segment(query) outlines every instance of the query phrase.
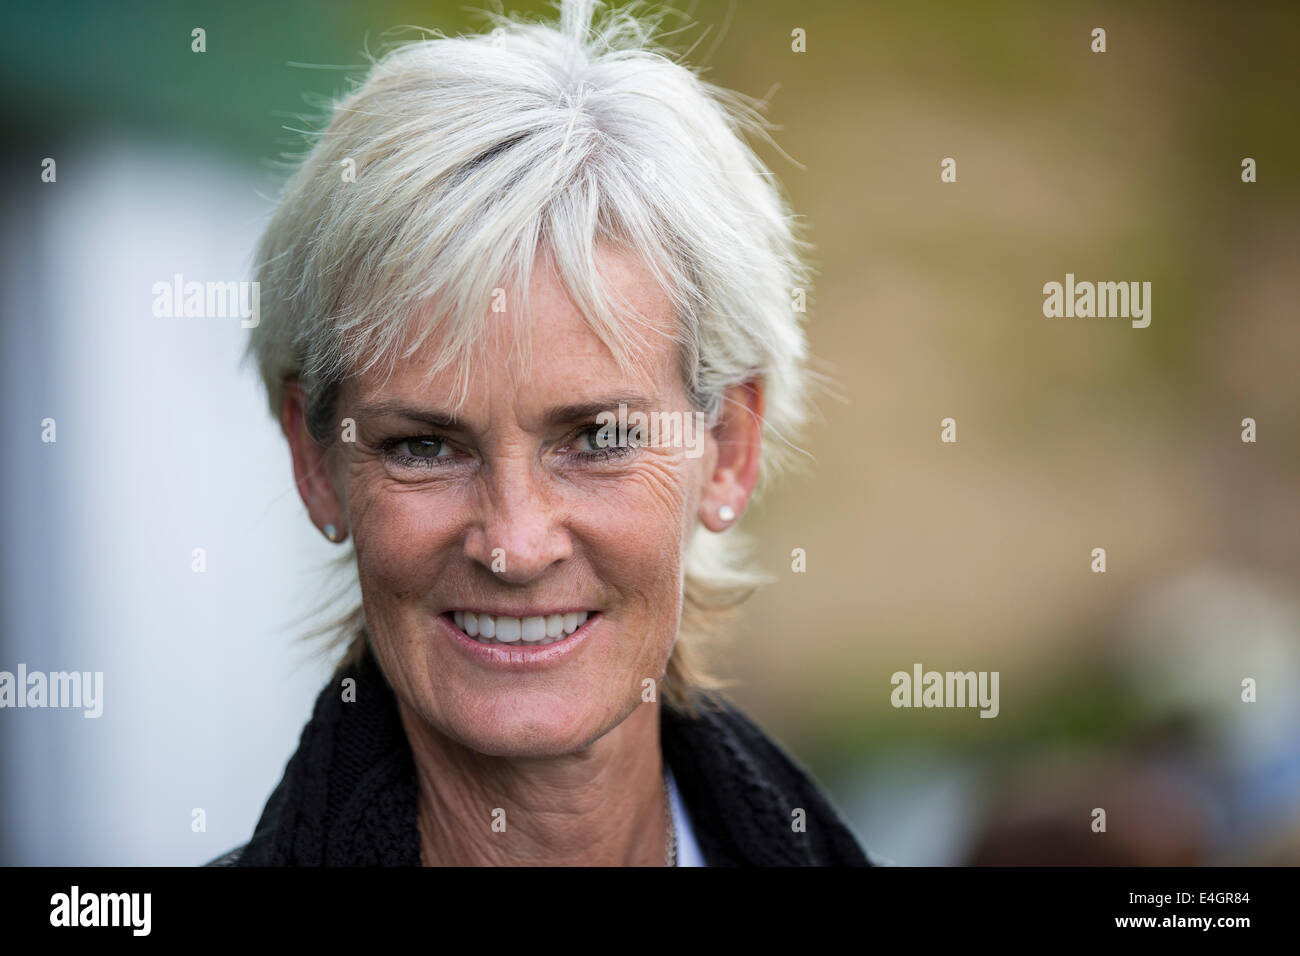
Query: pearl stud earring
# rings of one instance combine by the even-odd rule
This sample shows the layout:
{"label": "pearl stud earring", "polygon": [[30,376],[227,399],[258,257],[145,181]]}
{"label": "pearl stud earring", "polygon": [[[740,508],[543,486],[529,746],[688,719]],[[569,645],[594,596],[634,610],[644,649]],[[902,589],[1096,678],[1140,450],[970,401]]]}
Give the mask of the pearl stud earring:
{"label": "pearl stud earring", "polygon": [[734,510],[729,506],[723,505],[718,508],[718,516],[721,521],[728,522],[734,520],[736,516]]}
{"label": "pearl stud earring", "polygon": [[339,537],[337,527],[333,524],[327,524],[324,529],[325,536],[332,542],[337,542]]}

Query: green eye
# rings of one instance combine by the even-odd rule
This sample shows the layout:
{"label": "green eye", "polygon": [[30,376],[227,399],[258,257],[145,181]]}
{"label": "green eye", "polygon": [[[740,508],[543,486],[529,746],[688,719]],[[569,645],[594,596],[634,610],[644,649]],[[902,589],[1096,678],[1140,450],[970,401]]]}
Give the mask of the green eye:
{"label": "green eye", "polygon": [[577,458],[592,462],[609,459],[619,459],[631,455],[634,443],[628,442],[621,443],[617,430],[599,426],[594,426],[583,429],[577,436],[575,453]]}
{"label": "green eye", "polygon": [[436,458],[443,447],[443,442],[436,439],[408,439],[405,443],[410,451],[412,457],[423,458]]}
{"label": "green eye", "polygon": [[583,442],[588,450],[603,450],[626,447],[625,443],[620,445],[617,431],[613,429],[607,429],[602,426],[585,429],[581,434]]}
{"label": "green eye", "polygon": [[414,467],[422,467],[436,463],[443,465],[452,463],[455,458],[453,449],[444,441],[435,437],[396,439],[389,442],[384,446],[385,456],[396,464]]}
{"label": "green eye", "polygon": [[426,435],[419,438],[393,438],[383,443],[383,457],[395,468],[452,468],[465,463],[465,454],[456,454],[456,446],[437,437]]}
{"label": "green eye", "polygon": [[580,441],[584,450],[594,450],[606,447],[600,440],[600,428],[590,428],[583,431],[580,435]]}

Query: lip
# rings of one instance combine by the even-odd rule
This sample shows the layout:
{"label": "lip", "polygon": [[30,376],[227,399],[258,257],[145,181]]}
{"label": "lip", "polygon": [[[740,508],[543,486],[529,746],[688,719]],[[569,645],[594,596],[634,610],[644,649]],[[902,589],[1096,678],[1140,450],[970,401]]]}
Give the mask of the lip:
{"label": "lip", "polygon": [[489,645],[480,643],[461,631],[446,613],[436,616],[440,627],[459,651],[475,663],[498,670],[511,671],[530,671],[555,665],[576,653],[585,644],[595,628],[603,622],[605,616],[600,612],[592,612],[587,620],[571,635],[562,640],[547,645],[503,644]]}
{"label": "lip", "polygon": [[580,613],[585,612],[589,614],[597,613],[586,607],[580,607],[545,609],[532,609],[518,610],[514,609],[500,610],[490,610],[477,607],[457,607],[448,609],[443,613],[452,613],[456,611],[480,614],[486,614],[496,617],[516,617],[521,619],[534,616],[547,617],[556,614],[563,615],[567,613]]}

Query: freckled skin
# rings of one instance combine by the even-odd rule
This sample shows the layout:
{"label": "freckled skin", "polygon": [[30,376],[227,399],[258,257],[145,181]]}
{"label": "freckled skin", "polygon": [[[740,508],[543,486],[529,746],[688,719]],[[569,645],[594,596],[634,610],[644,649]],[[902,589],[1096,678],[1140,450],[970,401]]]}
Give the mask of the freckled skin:
{"label": "freckled skin", "polygon": [[[698,459],[681,448],[640,446],[625,456],[591,462],[577,455],[594,447],[594,421],[547,424],[543,416],[554,407],[620,395],[649,396],[652,410],[692,412],[671,338],[653,335],[651,357],[630,378],[582,318],[542,259],[528,292],[533,320],[531,373],[524,375],[511,354],[510,313],[494,313],[472,360],[468,398],[457,409],[454,368],[427,380],[437,338],[392,370],[350,378],[341,389],[337,416],[356,419],[356,442],[331,445],[315,468],[309,446],[287,426],[304,499],[318,522],[338,521],[353,537],[371,645],[394,690],[421,774],[421,824],[427,855],[508,862],[529,855],[521,844],[486,841],[447,825],[456,816],[486,819],[484,807],[505,807],[514,820],[535,818],[533,849],[540,859],[591,861],[592,835],[604,832],[613,842],[614,862],[663,860],[657,704],[642,703],[642,681],[662,679],[680,623],[684,555],[701,519],[717,531],[716,508],[725,502],[739,512],[755,480],[758,440],[744,422],[707,436]],[[450,609],[520,603],[600,611],[603,618],[582,647],[555,666],[526,673],[497,671],[466,658],[443,632],[437,616]],[[605,279],[662,329],[672,329],[671,304],[638,263],[602,249]],[[397,414],[366,414],[379,401],[456,414],[465,430],[447,432]],[[749,408],[761,414],[761,386],[748,394]],[[504,550],[505,570],[493,571],[494,548]]]}
{"label": "freckled skin", "polygon": [[[560,754],[582,747],[619,724],[640,704],[641,679],[663,676],[679,621],[681,563],[701,482],[701,459],[690,460],[677,448],[642,448],[628,459],[597,463],[576,461],[564,451],[576,449],[572,424],[548,433],[540,419],[542,410],[574,401],[580,389],[596,395],[633,391],[655,396],[663,409],[690,409],[670,354],[649,366],[642,380],[631,384],[578,314],[545,286],[533,293],[537,322],[531,377],[520,379],[508,360],[509,337],[493,335],[459,417],[470,423],[490,423],[488,431],[460,438],[451,465],[387,465],[378,442],[428,428],[414,423],[358,420],[358,438],[341,469],[372,640],[386,674],[398,676],[399,694],[430,724],[477,751],[495,755]],[[528,674],[496,672],[467,660],[436,630],[434,616],[448,609],[530,597],[547,606],[600,609],[603,633],[559,667]],[[453,370],[420,389],[429,358],[418,354],[385,381],[363,378],[344,393],[341,415],[355,399],[400,398],[415,406],[451,407]],[[503,548],[505,571],[493,572],[493,550]]]}

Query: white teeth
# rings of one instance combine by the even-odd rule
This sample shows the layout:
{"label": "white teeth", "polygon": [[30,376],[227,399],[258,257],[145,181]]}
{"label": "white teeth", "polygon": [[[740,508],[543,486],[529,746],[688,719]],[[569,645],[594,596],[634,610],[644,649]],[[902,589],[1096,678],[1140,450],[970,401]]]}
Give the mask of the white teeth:
{"label": "white teeth", "polygon": [[505,616],[497,616],[457,610],[452,615],[455,623],[463,632],[486,643],[523,643],[535,645],[549,644],[575,633],[589,619],[589,612],[575,612],[521,618]]}

